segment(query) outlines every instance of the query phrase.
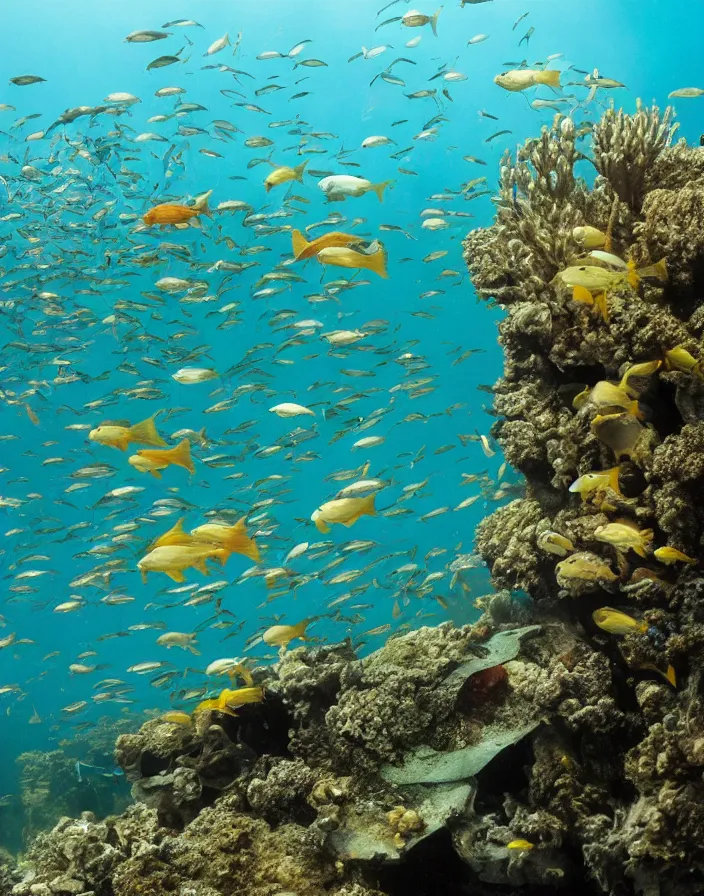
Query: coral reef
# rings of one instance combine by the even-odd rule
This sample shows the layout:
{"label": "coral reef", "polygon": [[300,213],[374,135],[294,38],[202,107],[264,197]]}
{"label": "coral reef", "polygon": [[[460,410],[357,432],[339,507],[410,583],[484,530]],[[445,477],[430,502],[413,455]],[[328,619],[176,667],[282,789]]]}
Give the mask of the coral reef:
{"label": "coral reef", "polygon": [[[551,128],[502,161],[500,198],[494,225],[468,234],[464,254],[478,295],[504,308],[499,337],[505,353],[504,375],[495,386],[495,435],[508,461],[526,476],[527,495],[494,512],[478,528],[477,545],[499,587],[524,589],[535,601],[537,622],[561,621],[576,637],[572,648],[559,644],[532,669],[523,657],[508,664],[513,688],[547,707],[554,724],[535,732],[528,790],[507,796],[503,808],[513,833],[540,846],[525,852],[518,868],[506,864],[477,819],[454,835],[461,854],[484,879],[512,885],[540,881],[562,887],[574,871],[589,879],[595,892],[664,894],[704,892],[701,838],[704,752],[702,717],[702,535],[704,531],[704,382],[699,361],[704,319],[704,167],[701,150],[671,144],[673,112],[639,106],[634,116],[610,108],[592,130],[592,149],[597,175],[592,186],[575,176],[577,132],[572,121],[558,116]],[[580,294],[564,271],[592,265],[585,276],[607,283],[600,314],[595,288]],[[643,276],[617,276],[618,261],[589,254],[593,247],[628,260]],[[609,622],[611,606],[626,614],[626,629]],[[592,246],[584,245],[584,228],[594,228]]]}

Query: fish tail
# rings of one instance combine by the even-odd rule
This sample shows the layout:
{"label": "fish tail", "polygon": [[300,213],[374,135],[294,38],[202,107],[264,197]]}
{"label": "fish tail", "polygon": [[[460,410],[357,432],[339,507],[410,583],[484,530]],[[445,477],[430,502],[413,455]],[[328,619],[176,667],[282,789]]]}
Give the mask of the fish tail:
{"label": "fish tail", "polygon": [[129,437],[131,441],[166,448],[167,444],[158,433],[155,425],[154,416],[151,417],[134,425],[129,428]]}
{"label": "fish tail", "polygon": [[641,279],[641,272],[636,271],[634,263],[629,261],[628,266],[628,273],[626,279],[628,283],[633,289],[637,289]]}
{"label": "fish tail", "polygon": [[609,471],[609,475],[608,482],[609,488],[618,494],[622,494],[620,489],[619,480],[620,466],[616,466]]}
{"label": "fish tail", "polygon": [[306,632],[307,626],[313,621],[310,619],[305,619],[294,626],[295,633],[294,637],[298,637],[299,639],[304,641],[309,640],[308,635],[307,637]]}
{"label": "fish tail", "polygon": [[383,194],[386,187],[390,185],[394,181],[388,180],[376,184],[372,184],[371,188],[376,194],[380,202],[383,202]]}
{"label": "fish tail", "polygon": [[364,503],[363,507],[365,515],[375,516],[376,512],[375,501],[376,495],[372,494],[364,499]]}
{"label": "fish tail", "polygon": [[598,310],[604,322],[608,324],[609,316],[606,294],[605,292],[601,292],[595,297],[594,302],[595,306]]}
{"label": "fish tail", "polygon": [[431,28],[434,34],[437,38],[437,21],[440,14],[443,8],[441,5],[431,17],[430,22]]}
{"label": "fish tail", "polygon": [[582,286],[577,285],[573,287],[573,300],[579,302],[589,305],[594,305],[595,303],[593,295],[589,290]]}
{"label": "fish tail", "polygon": [[213,191],[209,190],[199,198],[194,204],[193,209],[199,214],[203,214],[211,218],[212,216],[209,206],[209,200]]}
{"label": "fish tail", "polygon": [[292,248],[295,259],[297,259],[309,248],[310,244],[306,239],[300,230],[294,229],[292,231]]}
{"label": "fish tail", "polygon": [[255,541],[248,536],[244,517],[240,518],[230,530],[230,534],[224,544],[225,549],[230,553],[238,553],[243,555],[256,562],[260,562],[260,554]]}
{"label": "fish tail", "polygon": [[383,249],[379,248],[377,252],[372,255],[368,256],[368,269],[376,273],[384,279],[388,278],[388,274],[386,268],[386,259]]}
{"label": "fish tail", "polygon": [[668,275],[666,259],[662,258],[661,260],[654,264],[643,268],[638,271],[638,275],[641,277],[654,277],[663,282],[667,281]]}
{"label": "fish tail", "polygon": [[185,437],[177,446],[170,450],[169,457],[171,463],[187,469],[192,474],[196,472],[192,460],[190,448],[190,441]]}
{"label": "fish tail", "polygon": [[303,174],[309,160],[307,160],[299,165],[294,167],[295,176],[295,180],[299,182],[303,182]]}
{"label": "fish tail", "polygon": [[674,687],[677,687],[676,675],[675,671],[672,665],[668,665],[665,675],[666,680]]}
{"label": "fish tail", "polygon": [[560,70],[544,70],[537,75],[536,80],[540,83],[555,88],[561,88],[560,79]]}

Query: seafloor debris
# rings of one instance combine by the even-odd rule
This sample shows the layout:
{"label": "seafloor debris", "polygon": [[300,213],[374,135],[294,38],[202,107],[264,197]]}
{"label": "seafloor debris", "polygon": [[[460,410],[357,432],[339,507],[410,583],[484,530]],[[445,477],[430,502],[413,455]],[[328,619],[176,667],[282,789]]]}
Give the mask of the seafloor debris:
{"label": "seafloor debris", "polygon": [[[704,698],[700,697],[704,648],[704,581],[699,570],[704,532],[704,383],[702,375],[704,252],[698,208],[704,209],[704,166],[700,150],[671,146],[671,114],[640,107],[633,117],[610,110],[595,128],[593,148],[598,175],[592,187],[575,176],[575,164],[584,160],[572,120],[562,118],[503,163],[496,223],[470,233],[464,247],[476,291],[507,310],[500,327],[506,370],[495,388],[496,437],[510,463],[525,475],[528,493],[483,521],[477,540],[498,588],[525,592],[533,598],[532,615],[505,590],[481,600],[486,614],[473,626],[444,625],[395,637],[376,653],[359,660],[348,643],[290,650],[274,668],[255,670],[248,688],[263,688],[264,698],[223,714],[213,700],[192,718],[176,712],[118,740],[117,757],[139,803],[106,821],[65,819],[31,846],[13,896],[173,894],[201,896],[379,896],[513,892],[623,893],[671,896],[704,892],[702,837],[704,826]],[[625,624],[598,625],[603,609]]]}

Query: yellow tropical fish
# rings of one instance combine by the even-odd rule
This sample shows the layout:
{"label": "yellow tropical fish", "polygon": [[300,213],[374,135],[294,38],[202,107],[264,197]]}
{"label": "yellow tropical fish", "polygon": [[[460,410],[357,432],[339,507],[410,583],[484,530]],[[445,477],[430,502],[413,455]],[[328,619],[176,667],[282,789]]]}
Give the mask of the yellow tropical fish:
{"label": "yellow tropical fish", "polygon": [[624,456],[631,457],[641,435],[646,430],[636,417],[626,411],[618,414],[597,415],[592,421],[591,429],[595,436],[612,450],[617,460]]}
{"label": "yellow tropical fish", "polygon": [[638,269],[632,261],[622,262],[623,266],[616,270],[606,268],[595,265],[583,265],[571,266],[558,273],[554,280],[569,288],[579,286],[591,291],[606,291],[625,283],[636,289],[643,278],[652,277],[665,281],[667,277],[667,271],[665,258],[653,265]]}
{"label": "yellow tropical fish", "polygon": [[244,516],[233,525],[229,526],[218,523],[207,523],[197,527],[191,531],[190,536],[195,543],[218,545],[226,549],[228,554],[235,553],[243,555],[256,562],[260,562],[260,553],[254,540],[248,536]]}
{"label": "yellow tropical fish", "polygon": [[596,555],[589,552],[578,552],[559,562],[556,566],[557,580],[575,580],[584,582],[609,583],[616,581],[618,577],[602,559]]}
{"label": "yellow tropical fish", "polygon": [[619,387],[622,391],[630,395],[636,396],[640,393],[641,389],[636,388],[629,383],[631,378],[639,379],[651,376],[660,369],[663,362],[659,360],[644,362],[631,365],[625,372],[622,377]]}
{"label": "yellow tropical fish", "polygon": [[303,260],[316,256],[322,249],[334,247],[347,247],[364,241],[359,236],[333,231],[323,235],[309,242],[300,230],[295,229],[291,231],[292,239],[292,248],[295,260]]}
{"label": "yellow tropical fish", "polygon": [[165,446],[168,444],[158,435],[153,416],[141,422],[133,425],[125,425],[105,423],[90,431],[89,439],[100,444],[111,446],[124,451],[131,444],[143,444],[155,446]]}
{"label": "yellow tropical fish", "polygon": [[267,193],[274,187],[287,182],[292,181],[302,182],[305,168],[309,161],[307,160],[295,167],[283,166],[275,168],[266,178],[264,182]]}
{"label": "yellow tropical fish", "polygon": [[603,607],[593,612],[592,617],[596,625],[603,630],[611,634],[624,635],[635,632],[644,633],[648,627],[646,623],[638,621],[631,616],[618,610],[608,607]]}
{"label": "yellow tropical fish", "polygon": [[697,560],[687,555],[675,548],[668,546],[658,548],[654,552],[654,557],[660,562],[666,565],[670,565],[679,562],[690,564],[696,564]]}
{"label": "yellow tropical fish", "polygon": [[672,349],[665,352],[665,365],[670,370],[677,370],[687,372],[694,372],[698,374],[701,372],[701,363],[691,355],[691,353],[681,346],[677,346]]}
{"label": "yellow tropical fish", "polygon": [[513,92],[521,91],[541,84],[556,88],[560,88],[560,72],[556,70],[547,70],[515,69],[496,75],[494,79],[494,83],[506,90]]}
{"label": "yellow tropical fish", "polygon": [[507,849],[515,850],[526,851],[533,849],[535,845],[532,842],[525,839],[516,839],[509,842],[506,846]]}
{"label": "yellow tropical fish", "polygon": [[197,705],[194,712],[217,711],[230,716],[236,717],[236,709],[243,705],[262,702],[265,696],[263,688],[254,686],[236,689],[224,689],[216,698],[206,699]]}
{"label": "yellow tropical fish", "polygon": [[591,492],[598,490],[610,489],[620,495],[622,495],[619,484],[619,479],[620,465],[601,472],[590,472],[582,475],[570,485],[569,491],[573,493],[579,493],[584,501]]}
{"label": "yellow tropical fish", "polygon": [[375,494],[360,498],[340,498],[324,503],[312,513],[311,518],[320,533],[326,534],[330,532],[330,526],[334,524],[341,524],[347,527],[351,526],[364,515],[376,516],[375,501]]}
{"label": "yellow tropical fish", "polygon": [[588,289],[583,286],[575,285],[573,289],[572,297],[574,301],[589,305],[595,307],[599,312],[603,320],[608,323],[609,319],[608,308],[605,291],[600,291],[595,295]]}
{"label": "yellow tropical fish", "polygon": [[172,465],[182,467],[191,473],[195,472],[190,450],[190,441],[185,437],[177,446],[167,449],[142,449],[128,459],[130,464],[141,472],[147,472],[157,478],[161,478],[161,471]]}
{"label": "yellow tropical fish", "polygon": [[192,718],[187,712],[173,710],[175,711],[169,711],[160,716],[160,720],[173,724],[189,726],[192,724]]}
{"label": "yellow tropical fish", "polygon": [[573,227],[572,237],[585,249],[599,249],[604,247],[607,239],[607,234],[594,227],[587,225]]}
{"label": "yellow tropical fish", "polygon": [[183,526],[185,517],[179,519],[172,528],[157,538],[150,546],[150,550],[165,546],[174,545],[186,545],[194,543],[193,537],[184,531]]}
{"label": "yellow tropical fish", "polygon": [[163,572],[174,581],[181,583],[185,581],[184,570],[188,568],[195,568],[205,575],[209,575],[209,571],[206,565],[206,559],[218,558],[223,566],[229,555],[228,549],[211,545],[191,544],[187,545],[172,545],[155,548],[139,561],[138,566],[145,583],[149,572]]}
{"label": "yellow tropical fish", "polygon": [[307,626],[311,623],[311,619],[306,619],[299,623],[294,625],[276,625],[272,626],[265,631],[263,635],[263,642],[270,646],[276,646],[285,648],[294,639],[308,640],[306,633]]}
{"label": "yellow tropical fish", "polygon": [[569,553],[575,550],[574,544],[567,538],[553,531],[548,530],[541,533],[536,540],[537,546],[541,549],[556,556],[565,557]]}
{"label": "yellow tropical fish", "polygon": [[317,254],[318,261],[323,264],[347,268],[370,270],[383,278],[388,278],[386,267],[386,260],[384,250],[380,247],[372,255],[356,251],[348,247],[337,247],[322,248]]}
{"label": "yellow tropical fish", "polygon": [[653,538],[653,529],[640,529],[637,524],[626,520],[621,520],[595,528],[594,537],[601,542],[609,544],[623,551],[631,549],[641,557],[645,559],[650,551]]}
{"label": "yellow tropical fish", "polygon": [[585,397],[584,402],[594,406],[600,414],[605,414],[626,412],[641,420],[644,416],[639,408],[638,401],[634,399],[618,386],[608,381],[598,381]]}

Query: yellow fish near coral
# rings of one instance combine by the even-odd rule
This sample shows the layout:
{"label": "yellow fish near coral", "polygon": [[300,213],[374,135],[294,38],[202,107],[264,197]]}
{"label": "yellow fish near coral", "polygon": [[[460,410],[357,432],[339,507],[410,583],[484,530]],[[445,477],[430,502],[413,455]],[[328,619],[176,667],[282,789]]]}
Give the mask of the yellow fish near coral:
{"label": "yellow fish near coral", "polygon": [[646,623],[638,621],[631,616],[618,610],[608,607],[603,607],[593,612],[592,617],[596,625],[603,630],[611,634],[624,635],[635,632],[642,633],[646,631],[648,627]]}
{"label": "yellow fish near coral", "polygon": [[667,279],[667,270],[665,258],[653,265],[637,269],[633,262],[623,263],[625,267],[613,270],[595,265],[587,265],[569,266],[555,276],[553,283],[557,282],[569,288],[573,288],[578,286],[590,291],[607,291],[627,282],[632,288],[636,288],[644,277],[654,277],[663,281]]}
{"label": "yellow fish near coral", "polygon": [[194,543],[218,545],[227,550],[228,554],[235,553],[243,555],[256,562],[260,562],[260,554],[256,542],[248,536],[244,516],[233,525],[229,526],[219,523],[207,523],[192,529],[190,535]]}
{"label": "yellow fish near coral", "polygon": [[332,524],[341,524],[347,527],[351,526],[364,515],[376,516],[375,501],[375,494],[361,498],[345,498],[335,499],[323,504],[312,513],[311,518],[319,532],[325,534],[329,533]]}
{"label": "yellow fish near coral", "polygon": [[287,647],[290,642],[295,639],[307,640],[306,629],[312,620],[306,619],[301,622],[293,625],[274,625],[267,629],[262,636],[264,643],[270,646]]}
{"label": "yellow fish near coral", "polygon": [[124,451],[131,444],[143,444],[155,446],[168,446],[157,432],[153,416],[141,422],[133,425],[126,425],[114,423],[104,423],[89,432],[89,439],[97,443],[117,448]]}
{"label": "yellow fish near coral", "polygon": [[581,226],[577,226],[572,229],[572,236],[584,249],[599,249],[603,248],[607,240],[607,234],[592,226],[586,225]]}
{"label": "yellow fish near coral", "polygon": [[263,688],[254,686],[236,689],[224,689],[216,698],[206,699],[197,705],[194,712],[217,711],[230,716],[236,717],[236,709],[246,704],[262,702],[265,696]]}
{"label": "yellow fish near coral", "polygon": [[538,547],[543,550],[556,556],[565,557],[571,552],[575,550],[574,544],[567,538],[554,531],[546,530],[539,535],[536,541]]}
{"label": "yellow fish near coral", "polygon": [[639,407],[638,401],[634,399],[625,391],[618,386],[608,381],[599,381],[588,391],[577,396],[573,402],[574,408],[579,408],[587,404],[591,405],[601,414],[620,413],[625,411],[640,419],[644,416]]}
{"label": "yellow fish near coral", "polygon": [[608,323],[609,319],[608,307],[606,299],[606,294],[603,290],[595,295],[588,289],[582,286],[577,285],[573,287],[573,300],[596,308],[599,312],[604,322]]}
{"label": "yellow fish near coral", "polygon": [[633,386],[630,382],[631,378],[638,379],[650,377],[659,370],[663,362],[659,360],[637,363],[630,366],[625,371],[619,384],[619,388],[624,392],[630,395],[637,396],[642,390]]}
{"label": "yellow fish near coral", "polygon": [[190,545],[172,545],[155,548],[139,561],[137,565],[142,575],[142,580],[146,582],[148,572],[163,572],[175,582],[181,583],[185,582],[184,569],[195,568],[207,576],[209,571],[206,565],[206,560],[216,558],[224,565],[229,555],[227,549],[213,545],[188,544]]}
{"label": "yellow fish near coral", "polygon": [[618,577],[603,560],[596,555],[589,552],[578,552],[559,562],[556,566],[556,572],[558,579],[569,580],[598,583],[610,583],[616,581]]}
{"label": "yellow fish near coral", "polygon": [[621,520],[595,528],[594,537],[601,542],[609,544],[623,551],[632,550],[642,558],[646,558],[652,546],[653,534],[653,529],[640,529],[637,524],[627,520]]}
{"label": "yellow fish near coral", "polygon": [[526,839],[516,839],[509,842],[506,846],[507,849],[515,850],[526,851],[530,850],[534,848],[535,844],[530,841]]}
{"label": "yellow fish near coral", "polygon": [[701,374],[701,362],[694,358],[689,351],[682,346],[675,346],[674,348],[665,352],[665,365],[670,370],[677,370],[685,372],[693,372],[697,374]]}
{"label": "yellow fish near coral", "polygon": [[577,479],[570,485],[569,490],[572,493],[579,493],[584,501],[591,492],[609,489],[622,496],[619,484],[619,479],[620,465],[601,472],[591,472],[584,474]]}
{"label": "yellow fish near coral", "polygon": [[654,552],[654,557],[660,562],[666,565],[671,565],[678,562],[689,564],[696,564],[697,560],[687,555],[675,548],[668,546],[658,548]]}
{"label": "yellow fish near coral", "polygon": [[338,247],[322,248],[317,254],[318,260],[321,264],[347,268],[370,270],[383,278],[388,278],[386,267],[386,257],[383,249],[380,245],[375,252],[368,254],[356,251],[348,247]]}
{"label": "yellow fish near coral", "polygon": [[275,168],[266,178],[264,182],[267,193],[274,187],[287,182],[292,181],[302,182],[305,168],[309,161],[307,160],[295,167],[283,166]]}
{"label": "yellow fish near coral", "polygon": [[147,472],[157,478],[161,478],[161,471],[172,465],[182,467],[191,473],[195,472],[190,450],[190,441],[185,437],[176,447],[165,449],[142,449],[128,459],[129,463],[140,472]]}
{"label": "yellow fish near coral", "polygon": [[613,414],[598,415],[592,420],[591,429],[595,436],[612,450],[617,460],[624,456],[631,458],[642,433],[646,431],[644,427],[635,416],[627,412]]}

